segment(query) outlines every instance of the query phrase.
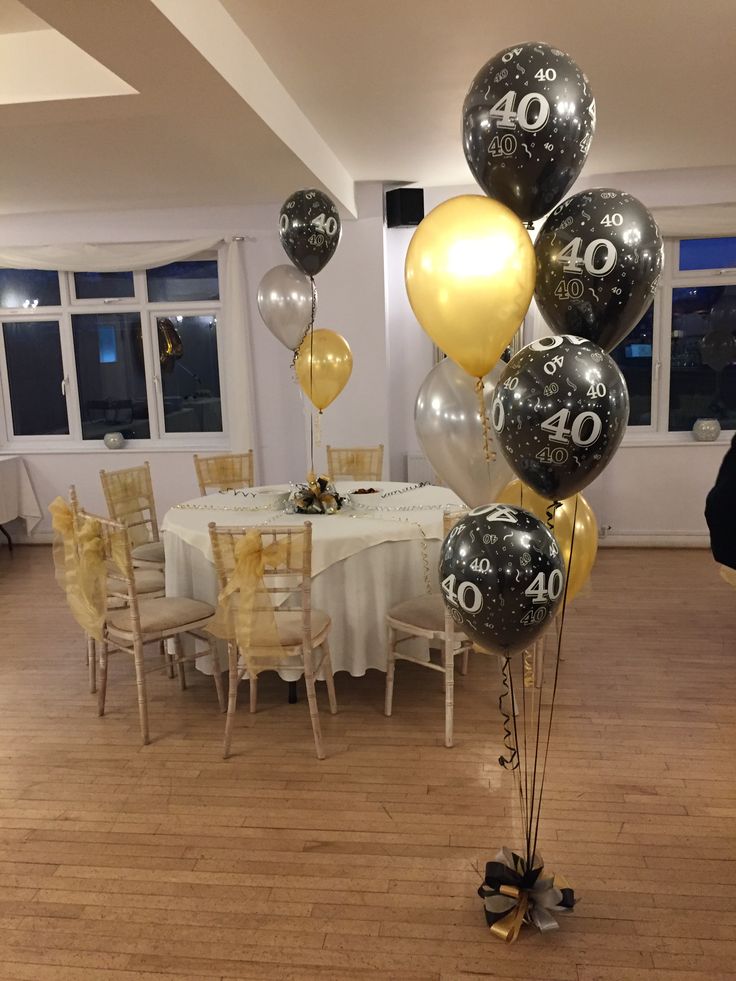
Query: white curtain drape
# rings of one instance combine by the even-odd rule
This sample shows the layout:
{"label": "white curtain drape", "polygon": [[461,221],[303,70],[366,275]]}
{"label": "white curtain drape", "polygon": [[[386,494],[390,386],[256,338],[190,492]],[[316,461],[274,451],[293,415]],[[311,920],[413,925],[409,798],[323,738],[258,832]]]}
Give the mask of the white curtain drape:
{"label": "white curtain drape", "polygon": [[220,265],[222,272],[221,297],[225,330],[220,336],[219,350],[223,363],[227,396],[227,424],[232,452],[243,452],[252,448],[254,452],[254,464],[257,481],[262,472],[259,448],[256,443],[257,423],[252,369],[253,359],[248,303],[244,240],[236,239],[223,244]]}
{"label": "white curtain drape", "polygon": [[77,244],[34,246],[0,247],[0,267],[10,268],[89,272],[136,271],[163,265],[217,248],[223,241],[222,237],[183,241],[107,244]]}
{"label": "white curtain drape", "polygon": [[677,238],[731,236],[736,235],[736,203],[725,203],[694,206],[651,208],[652,212],[663,236]]}

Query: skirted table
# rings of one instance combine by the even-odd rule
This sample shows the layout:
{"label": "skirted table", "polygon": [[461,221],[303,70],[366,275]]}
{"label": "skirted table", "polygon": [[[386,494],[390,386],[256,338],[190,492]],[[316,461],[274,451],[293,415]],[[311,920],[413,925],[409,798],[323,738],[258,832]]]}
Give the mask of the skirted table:
{"label": "skirted table", "polygon": [[[172,596],[185,596],[216,604],[218,590],[208,531],[209,522],[230,526],[283,525],[312,521],[312,606],[326,611],[331,617],[330,647],[333,669],[361,677],[370,668],[386,671],[385,615],[392,605],[427,591],[438,591],[437,566],[443,531],[443,513],[463,506],[459,498],[448,488],[385,482],[371,483],[378,493],[351,496],[351,503],[333,515],[302,515],[285,512],[282,505],[288,486],[223,492],[177,505],[166,513],[162,525],[166,557],[166,593]],[[339,494],[351,493],[361,485],[357,481],[337,483]],[[291,682],[300,674],[286,671],[281,676]],[[206,657],[196,663],[206,671]]]}

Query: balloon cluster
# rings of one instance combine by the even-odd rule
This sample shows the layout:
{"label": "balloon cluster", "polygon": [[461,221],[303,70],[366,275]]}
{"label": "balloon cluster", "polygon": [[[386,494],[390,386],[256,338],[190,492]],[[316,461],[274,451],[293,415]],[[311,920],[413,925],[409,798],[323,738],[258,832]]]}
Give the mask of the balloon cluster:
{"label": "balloon cluster", "polygon": [[[509,655],[525,650],[548,624],[566,594],[571,599],[587,580],[596,552],[595,519],[586,501],[576,495],[602,472],[619,446],[628,421],[629,403],[625,380],[609,352],[627,336],[651,304],[664,261],[662,239],[651,213],[632,195],[609,188],[591,189],[562,200],[584,165],[596,127],[595,101],[586,75],[567,54],[542,42],[519,44],[499,52],[482,67],[471,84],[463,106],[463,147],[469,167],[486,196],[462,195],[439,204],[419,225],[406,252],[405,279],[410,304],[423,329],[448,357],[433,368],[421,386],[415,405],[416,435],[436,473],[473,509],[443,544],[440,567],[443,592],[453,617],[482,648]],[[521,325],[533,296],[553,335],[529,344],[504,365],[499,360]],[[524,225],[548,215],[534,246]],[[507,486],[512,474],[519,478],[511,492]]]}
{"label": "balloon cluster", "polygon": [[278,265],[264,275],[258,287],[257,302],[261,318],[274,336],[295,354],[294,361],[297,379],[302,389],[320,413],[340,394],[352,373],[352,354],[346,338],[332,330],[314,329],[317,295],[314,279],[334,255],[341,237],[341,221],[337,207],[328,195],[316,188],[294,192],[282,206],[279,218],[279,232],[282,245],[293,265]]}

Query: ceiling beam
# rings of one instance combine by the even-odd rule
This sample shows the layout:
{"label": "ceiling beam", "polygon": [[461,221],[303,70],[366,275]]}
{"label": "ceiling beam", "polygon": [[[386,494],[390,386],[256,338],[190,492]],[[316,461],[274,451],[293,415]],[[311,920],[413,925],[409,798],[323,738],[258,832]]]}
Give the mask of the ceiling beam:
{"label": "ceiling beam", "polygon": [[357,217],[354,181],[345,167],[292,98],[249,39],[218,0],[212,0],[205,4],[198,0],[150,0],[155,5],[278,137],[303,163],[315,176],[317,180],[351,216]]}

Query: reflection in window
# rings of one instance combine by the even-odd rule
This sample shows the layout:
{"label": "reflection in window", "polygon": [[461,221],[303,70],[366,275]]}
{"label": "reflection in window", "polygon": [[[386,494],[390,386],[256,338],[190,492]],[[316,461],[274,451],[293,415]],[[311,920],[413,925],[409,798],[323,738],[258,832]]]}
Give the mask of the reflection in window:
{"label": "reflection in window", "polygon": [[679,264],[679,270],[696,270],[723,269],[736,267],[736,237],[724,237],[720,238],[692,239],[684,239],[680,241]]}
{"label": "reflection in window", "polygon": [[[120,430],[127,439],[150,438],[150,431],[140,314],[136,313],[95,313],[72,315],[72,321],[83,439],[102,439],[107,432]],[[115,347],[115,360],[103,360],[102,353],[111,351]]]}
{"label": "reflection in window", "polygon": [[135,293],[133,276],[132,272],[74,272],[74,279],[75,291],[77,299],[89,299],[122,298],[133,297]]}
{"label": "reflection in window", "polygon": [[61,301],[60,297],[59,276],[56,271],[7,269],[0,269],[0,307],[5,308],[14,308],[33,309],[46,306],[59,306]]}
{"label": "reflection in window", "polygon": [[672,293],[672,326],[669,420],[669,430],[690,430],[697,418],[717,418],[724,429],[736,429],[736,285],[718,287],[689,287],[674,289]]}
{"label": "reflection in window", "polygon": [[651,425],[653,338],[653,305],[647,312],[632,331],[611,353],[624,375],[629,392],[630,405],[629,426]]}
{"label": "reflection in window", "polygon": [[16,436],[69,434],[66,401],[61,388],[64,375],[58,321],[25,321],[3,323],[3,335],[7,365],[13,429]]}
{"label": "reflection in window", "polygon": [[165,423],[166,432],[222,432],[222,421],[216,331],[216,318],[212,315],[198,316],[175,316],[158,318],[157,325]]}
{"label": "reflection in window", "polygon": [[219,294],[217,260],[193,260],[177,262],[147,270],[148,297],[150,302],[176,302],[218,300]]}

